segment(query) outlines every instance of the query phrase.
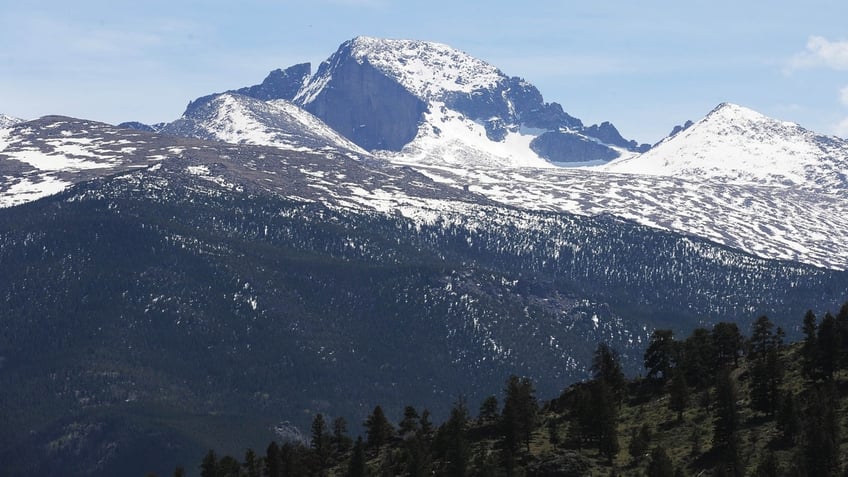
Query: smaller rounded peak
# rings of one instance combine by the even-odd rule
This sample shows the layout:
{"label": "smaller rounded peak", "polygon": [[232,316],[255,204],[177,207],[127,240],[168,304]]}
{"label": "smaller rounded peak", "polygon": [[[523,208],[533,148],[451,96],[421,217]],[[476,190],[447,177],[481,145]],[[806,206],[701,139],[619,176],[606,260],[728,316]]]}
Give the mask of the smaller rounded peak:
{"label": "smaller rounded peak", "polygon": [[0,129],[10,127],[14,125],[23,122],[25,120],[14,117],[0,113]]}
{"label": "smaller rounded peak", "polygon": [[780,120],[763,114],[759,112],[741,105],[726,102],[719,105],[702,119],[699,123],[721,123],[734,124],[747,127],[757,127],[780,128],[788,130],[804,129],[799,124],[789,121]]}
{"label": "smaller rounded peak", "polygon": [[733,103],[727,102],[723,102],[713,109],[704,119],[716,118],[716,117],[732,119],[742,119],[752,121],[756,121],[769,120],[770,118],[752,109]]}

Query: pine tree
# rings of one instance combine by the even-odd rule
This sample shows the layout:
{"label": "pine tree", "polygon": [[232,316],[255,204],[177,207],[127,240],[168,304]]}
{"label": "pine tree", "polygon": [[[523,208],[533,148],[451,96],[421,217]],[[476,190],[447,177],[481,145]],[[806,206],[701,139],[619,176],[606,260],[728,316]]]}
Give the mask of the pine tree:
{"label": "pine tree", "polygon": [[420,431],[423,436],[427,437],[431,436],[433,432],[433,428],[432,424],[430,420],[430,411],[426,408],[421,412],[420,427]]}
{"label": "pine tree", "polygon": [[464,401],[461,397],[455,404],[451,411],[450,417],[446,423],[440,428],[437,440],[442,453],[444,455],[447,466],[447,475],[451,477],[465,477],[467,474],[467,470],[471,455],[471,449],[467,437],[468,411]]}
{"label": "pine tree", "polygon": [[751,363],[751,409],[773,416],[777,410],[779,398],[779,389],[783,379],[783,365],[780,356],[782,337],[772,333],[773,324],[765,316],[761,316],[754,324],[750,341],[748,358]]}
{"label": "pine tree", "polygon": [[767,316],[763,315],[758,318],[753,325],[751,337],[749,341],[749,345],[748,360],[755,360],[762,359],[768,351],[777,346],[776,338],[772,331],[774,327],[773,323],[769,320]]}
{"label": "pine tree", "polygon": [[779,431],[781,432],[783,440],[788,444],[794,445],[801,431],[801,422],[799,406],[795,397],[791,392],[788,392],[781,397],[776,418],[776,424]]}
{"label": "pine tree", "polygon": [[721,322],[715,325],[712,332],[713,342],[715,348],[716,360],[719,366],[726,367],[730,366],[738,368],[739,358],[743,351],[744,347],[744,339],[741,334],[738,327],[735,323]]}
{"label": "pine tree", "polygon": [[682,343],[678,368],[682,368],[685,374],[688,384],[696,389],[703,389],[710,385],[714,382],[717,368],[715,365],[715,348],[710,331],[704,328],[696,328],[686,340]]}
{"label": "pine tree", "polygon": [[578,388],[574,402],[574,413],[577,421],[578,445],[582,445],[583,441],[594,443],[602,454],[611,460],[619,450],[618,433],[618,405],[609,386],[603,380],[593,380]]}
{"label": "pine tree", "polygon": [[308,455],[308,451],[301,443],[295,443],[287,442],[280,446],[279,452],[281,465],[280,477],[293,477],[305,475],[308,473],[305,460]]}
{"label": "pine tree", "polygon": [[423,477],[431,475],[432,471],[432,461],[429,446],[426,441],[419,436],[406,441],[405,448],[406,472],[409,477]]}
{"label": "pine tree", "polygon": [[618,439],[618,418],[616,398],[614,397],[612,389],[603,381],[597,381],[593,386],[595,390],[593,398],[596,404],[596,412],[598,439],[598,448],[601,453],[607,457],[610,464],[612,464],[614,458],[620,449]]}
{"label": "pine tree", "polygon": [[347,471],[347,477],[365,477],[366,473],[366,462],[362,437],[359,435],[354,445]]}
{"label": "pine tree", "polygon": [[186,476],[185,469],[181,466],[177,466],[174,471],[173,476],[174,477],[184,477]]}
{"label": "pine tree", "polygon": [[401,438],[408,439],[413,437],[418,433],[419,427],[420,417],[414,407],[410,406],[406,406],[404,410],[404,414],[399,424],[399,433]]}
{"label": "pine tree", "polygon": [[817,328],[817,319],[812,310],[808,310],[804,316],[802,329],[804,336],[801,349],[802,363],[802,374],[808,380],[817,380],[820,374],[818,367],[820,361],[818,357]]}
{"label": "pine tree", "polygon": [[[431,474],[432,460],[428,434],[425,434],[421,426],[422,419],[415,414],[416,419],[414,429],[405,434],[404,445],[404,458],[406,462],[406,472],[409,477],[423,477]],[[411,413],[405,412],[406,417],[412,418]],[[408,428],[412,429],[411,424]]]}
{"label": "pine tree", "polygon": [[806,469],[809,475],[824,476],[835,476],[840,466],[839,439],[839,420],[837,412],[837,405],[838,393],[833,383],[814,385],[814,386],[806,392],[806,407],[803,420],[804,438],[803,446]]}
{"label": "pine tree", "polygon": [[367,435],[367,446],[372,448],[381,446],[387,443],[395,431],[387,419],[380,405],[377,405],[364,423]]}
{"label": "pine tree", "polygon": [[214,451],[210,449],[205,456],[200,466],[201,472],[201,477],[219,477],[218,468],[218,462],[217,457]]}
{"label": "pine tree", "polygon": [[839,352],[839,369],[848,369],[848,301],[841,306],[841,307],[836,317],[837,339]]}
{"label": "pine tree", "polygon": [[221,477],[240,477],[241,471],[241,465],[234,457],[227,455],[220,459],[218,466],[218,475]]}
{"label": "pine tree", "polygon": [[335,448],[336,452],[341,453],[346,452],[352,446],[352,439],[346,434],[348,433],[347,426],[347,421],[342,417],[337,417],[333,422],[333,437],[332,442]]}
{"label": "pine tree", "polygon": [[478,418],[481,422],[490,422],[496,419],[499,413],[497,396],[491,395],[484,399],[480,406]]}
{"label": "pine tree", "polygon": [[591,370],[595,379],[604,381],[612,391],[618,402],[620,403],[624,393],[625,383],[624,376],[618,352],[605,343],[600,343],[597,347],[593,357]]}
{"label": "pine tree", "polygon": [[738,413],[736,407],[737,396],[736,392],[736,388],[728,370],[725,370],[719,373],[715,389],[715,403],[716,413],[714,427],[714,436],[713,441],[714,445],[722,454],[726,461],[730,458],[735,444],[739,423]]}
{"label": "pine tree", "polygon": [[641,427],[637,430],[634,426],[631,430],[630,442],[628,447],[628,451],[634,463],[641,461],[645,456],[650,445],[651,433],[647,423],[643,423]]}
{"label": "pine tree", "polygon": [[311,427],[311,436],[310,445],[314,452],[317,467],[320,469],[319,474],[323,475],[323,470],[326,466],[329,452],[329,438],[326,423],[322,414],[318,412],[313,419]]}
{"label": "pine tree", "polygon": [[257,456],[255,452],[251,449],[247,449],[245,453],[244,461],[243,465],[244,473],[244,477],[260,477],[262,468],[261,461]]}
{"label": "pine tree", "polygon": [[266,449],[266,456],[265,460],[266,464],[265,471],[266,477],[282,477],[282,463],[279,445],[273,440]]}
{"label": "pine tree", "polygon": [[524,442],[529,453],[529,444],[531,435],[536,426],[536,418],[538,411],[534,388],[529,378],[519,378],[514,375],[508,379],[505,391],[504,405],[502,413],[502,423],[505,440],[508,447],[513,450],[517,450],[518,446]]}
{"label": "pine tree", "polygon": [[838,331],[836,319],[831,313],[826,313],[819,326],[817,337],[817,344],[818,350],[817,355],[818,363],[817,368],[820,377],[827,380],[831,380],[841,361],[839,343]]}
{"label": "pine tree", "polygon": [[677,419],[678,423],[683,423],[683,413],[689,405],[690,399],[690,392],[686,380],[684,372],[678,369],[675,369],[672,374],[669,402],[669,408],[677,413]]}
{"label": "pine tree", "polygon": [[644,356],[644,366],[648,370],[647,377],[664,383],[670,377],[670,371],[676,359],[676,345],[673,336],[672,330],[657,329],[653,331],[649,344]]}

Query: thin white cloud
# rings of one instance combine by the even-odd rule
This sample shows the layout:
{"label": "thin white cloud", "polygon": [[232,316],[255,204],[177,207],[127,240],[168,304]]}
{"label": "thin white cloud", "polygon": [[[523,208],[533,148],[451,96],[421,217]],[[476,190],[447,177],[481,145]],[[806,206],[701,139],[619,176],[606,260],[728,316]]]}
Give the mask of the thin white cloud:
{"label": "thin white cloud", "polygon": [[848,70],[848,41],[832,41],[820,36],[812,36],[807,40],[806,50],[793,56],[788,63],[788,70],[793,70],[822,67],[838,70]]}
{"label": "thin white cloud", "polygon": [[848,106],[848,86],[845,86],[840,90],[839,95],[840,101],[843,105]]}

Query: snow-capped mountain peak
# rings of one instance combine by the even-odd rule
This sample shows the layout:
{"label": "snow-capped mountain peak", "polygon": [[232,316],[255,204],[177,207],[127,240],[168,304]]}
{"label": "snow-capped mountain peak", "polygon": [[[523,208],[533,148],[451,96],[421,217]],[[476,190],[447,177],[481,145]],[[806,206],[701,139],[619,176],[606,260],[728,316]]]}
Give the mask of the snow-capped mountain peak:
{"label": "snow-capped mountain peak", "polygon": [[[519,77],[509,77],[493,65],[445,44],[415,40],[380,39],[362,36],[343,43],[318,69],[295,96],[293,102],[316,115],[338,132],[366,150],[395,152],[412,151],[413,161],[447,165],[467,165],[501,167],[550,166],[554,163],[599,163],[647,148],[622,138],[611,123],[585,128],[580,120],[569,115],[557,103],[545,103],[541,94],[535,87]],[[448,132],[450,146],[446,147],[442,135]]]}
{"label": "snow-capped mountain peak", "polygon": [[7,128],[24,121],[21,119],[17,118],[3,114],[0,114],[0,129]]}
{"label": "snow-capped mountain peak", "polygon": [[848,191],[848,181],[844,174],[848,164],[848,141],[816,134],[794,123],[773,119],[751,109],[731,103],[722,103],[699,121],[669,137],[644,154],[634,157],[612,161],[601,168],[610,172],[683,177],[698,179],[706,178],[735,183],[786,186],[804,185],[826,191]]}
{"label": "snow-capped mountain peak", "polygon": [[360,63],[367,62],[388,76],[393,78],[418,97],[425,100],[434,99],[442,99],[447,92],[471,93],[476,90],[491,88],[507,77],[495,67],[462,51],[441,43],[412,40],[382,39],[361,36],[350,41],[351,56]]}

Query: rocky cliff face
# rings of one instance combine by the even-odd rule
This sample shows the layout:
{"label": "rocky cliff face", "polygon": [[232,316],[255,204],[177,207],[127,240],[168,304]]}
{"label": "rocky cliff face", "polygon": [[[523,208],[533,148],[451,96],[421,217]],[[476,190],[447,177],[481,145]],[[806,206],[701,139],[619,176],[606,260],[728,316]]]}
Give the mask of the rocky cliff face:
{"label": "rocky cliff face", "polygon": [[541,157],[555,163],[585,163],[598,161],[603,162],[609,161],[618,157],[618,153],[614,150],[589,138],[580,135],[563,133],[556,131],[550,131],[542,134],[531,141],[530,148]]}
{"label": "rocky cliff face", "polygon": [[[398,151],[416,136],[422,115],[426,108],[425,103],[366,61],[360,63],[351,56],[349,43],[343,47],[327,61],[322,64],[312,81],[313,89],[302,90],[294,100],[308,111],[321,119],[335,130],[366,150],[383,150]],[[320,83],[320,88],[313,87]]]}
{"label": "rocky cliff face", "polygon": [[[509,77],[492,65],[446,45],[431,42],[358,37],[344,43],[312,74],[308,62],[273,71],[259,84],[204,96],[190,102],[180,123],[209,114],[204,111],[213,99],[223,94],[233,94],[261,101],[287,100],[314,115],[342,136],[366,151],[407,154],[414,153],[417,162],[456,166],[465,164],[476,167],[533,166],[550,167],[552,163],[606,162],[625,153],[646,150],[649,146],[624,139],[611,123],[587,127],[578,119],[566,113],[560,104],[546,102],[536,87],[519,77]],[[204,138],[211,136],[194,134],[200,129],[181,125],[165,129],[169,134],[185,133]]]}
{"label": "rocky cliff face", "polygon": [[[519,77],[509,77],[492,65],[445,45],[425,41],[392,40],[358,37],[343,44],[338,51],[320,66],[316,75],[309,79],[294,101],[323,120],[341,134],[367,150],[401,151],[406,145],[419,152],[431,146],[415,142],[453,126],[470,131],[466,139],[454,136],[456,150],[467,160],[474,160],[476,150],[482,164],[520,165],[565,162],[606,161],[620,156],[621,150],[636,151],[640,146],[624,139],[610,123],[586,128],[580,120],[568,114],[556,103],[546,103],[537,88]],[[495,144],[479,144],[477,126],[483,125],[485,139]],[[537,147],[529,147],[527,136],[542,136]],[[463,124],[446,124],[448,116]],[[560,144],[568,145],[565,149],[557,148]],[[423,156],[439,157],[441,153]]]}

